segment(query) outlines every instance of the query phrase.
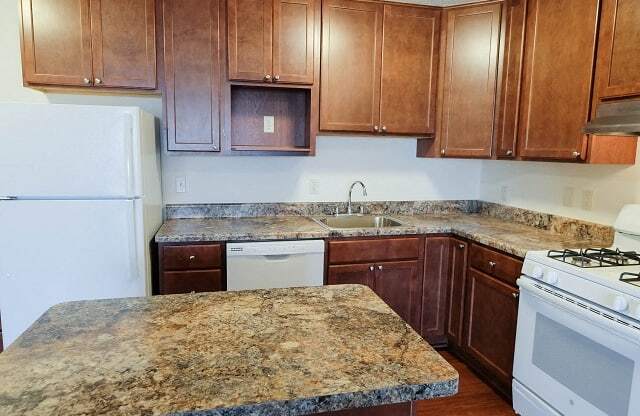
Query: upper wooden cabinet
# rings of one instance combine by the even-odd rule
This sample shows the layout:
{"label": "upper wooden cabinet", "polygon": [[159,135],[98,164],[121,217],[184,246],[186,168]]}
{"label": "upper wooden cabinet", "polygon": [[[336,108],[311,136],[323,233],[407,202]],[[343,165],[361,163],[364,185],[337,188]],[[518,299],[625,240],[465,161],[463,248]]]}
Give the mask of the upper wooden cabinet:
{"label": "upper wooden cabinet", "polygon": [[382,131],[398,134],[435,134],[436,101],[441,11],[426,8],[408,7],[393,5],[385,5],[384,10],[382,59],[380,109],[380,127]]}
{"label": "upper wooden cabinet", "polygon": [[164,39],[164,67],[165,81],[163,98],[165,107],[165,118],[168,146],[168,150],[201,151],[220,151],[221,88],[220,9],[222,0],[164,0],[163,7]]}
{"label": "upper wooden cabinet", "polygon": [[358,132],[427,135],[433,134],[435,130],[435,108],[438,56],[440,11],[435,9],[346,0],[325,0],[323,4],[322,67],[320,129],[327,131],[349,131]]}
{"label": "upper wooden cabinet", "polygon": [[525,158],[543,158],[563,160],[583,160],[586,156],[586,137],[581,131],[589,119],[600,0],[528,0],[523,79],[519,126],[519,154]]}
{"label": "upper wooden cabinet", "polygon": [[379,127],[380,74],[382,53],[382,38],[383,4],[348,0],[323,0],[322,25],[321,93],[320,102],[320,129],[330,131],[374,132],[374,127]]}
{"label": "upper wooden cabinet", "polygon": [[40,85],[83,86],[152,89],[156,88],[155,1],[148,0],[22,0],[22,48],[23,76],[26,84]]}
{"label": "upper wooden cabinet", "polygon": [[640,96],[640,3],[636,0],[603,0],[600,30],[598,38],[598,53],[596,85],[596,94],[594,94],[594,109],[600,101],[604,100]]}
{"label": "upper wooden cabinet", "polygon": [[256,81],[301,84],[314,84],[314,47],[316,0],[228,0],[228,38],[229,80]]}
{"label": "upper wooden cabinet", "polygon": [[443,21],[445,25],[444,50],[441,67],[442,72],[441,83],[442,93],[440,127],[440,139],[441,155],[449,157],[475,157],[488,158],[492,156],[492,148],[494,133],[494,121],[496,105],[496,93],[501,21],[501,2],[482,5],[453,8],[445,11]]}

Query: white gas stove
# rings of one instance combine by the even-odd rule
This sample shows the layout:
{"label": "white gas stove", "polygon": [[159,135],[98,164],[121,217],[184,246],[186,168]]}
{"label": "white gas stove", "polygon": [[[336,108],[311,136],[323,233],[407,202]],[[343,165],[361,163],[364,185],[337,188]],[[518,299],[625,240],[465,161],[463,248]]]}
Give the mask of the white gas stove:
{"label": "white gas stove", "polygon": [[622,210],[615,224],[616,233],[613,247],[556,251],[552,250],[527,253],[518,284],[521,290],[519,308],[513,383],[514,409],[522,416],[590,415],[597,416],[623,416],[640,415],[640,205],[629,205]]}

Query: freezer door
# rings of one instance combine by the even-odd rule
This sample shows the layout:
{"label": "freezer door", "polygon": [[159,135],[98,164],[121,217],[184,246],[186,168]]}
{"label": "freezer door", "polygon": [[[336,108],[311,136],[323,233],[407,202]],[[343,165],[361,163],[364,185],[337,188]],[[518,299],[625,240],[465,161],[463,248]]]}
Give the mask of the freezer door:
{"label": "freezer door", "polygon": [[132,107],[83,106],[65,105],[0,103],[0,196],[16,196],[29,199],[56,199],[129,198],[141,196],[140,151],[140,110]]}
{"label": "freezer door", "polygon": [[147,277],[144,268],[144,259],[140,259],[141,247],[136,215],[140,200],[108,200],[104,201],[0,201],[0,308],[5,346],[9,345],[43,313],[50,307],[61,302],[77,300],[142,296],[146,295]]}

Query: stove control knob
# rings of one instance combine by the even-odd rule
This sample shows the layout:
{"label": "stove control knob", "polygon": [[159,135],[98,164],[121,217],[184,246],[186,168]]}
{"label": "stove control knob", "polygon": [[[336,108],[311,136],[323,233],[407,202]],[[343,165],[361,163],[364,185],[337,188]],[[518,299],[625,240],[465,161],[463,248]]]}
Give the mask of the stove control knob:
{"label": "stove control knob", "polygon": [[623,312],[627,310],[629,306],[627,299],[622,296],[616,296],[613,303],[613,309],[618,312]]}
{"label": "stove control knob", "polygon": [[542,279],[544,276],[544,271],[541,267],[537,266],[536,266],[532,269],[531,273],[531,277],[537,279]]}
{"label": "stove control knob", "polygon": [[557,272],[552,271],[543,276],[542,280],[546,283],[552,285],[554,285],[558,283],[559,279]]}

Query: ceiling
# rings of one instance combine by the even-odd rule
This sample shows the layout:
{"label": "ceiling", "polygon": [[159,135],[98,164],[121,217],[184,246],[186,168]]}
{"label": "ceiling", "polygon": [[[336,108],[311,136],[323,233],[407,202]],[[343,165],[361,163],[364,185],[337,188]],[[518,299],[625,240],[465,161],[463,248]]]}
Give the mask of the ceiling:
{"label": "ceiling", "polygon": [[393,0],[397,2],[416,4],[426,5],[439,6],[447,6],[472,3],[479,0]]}

